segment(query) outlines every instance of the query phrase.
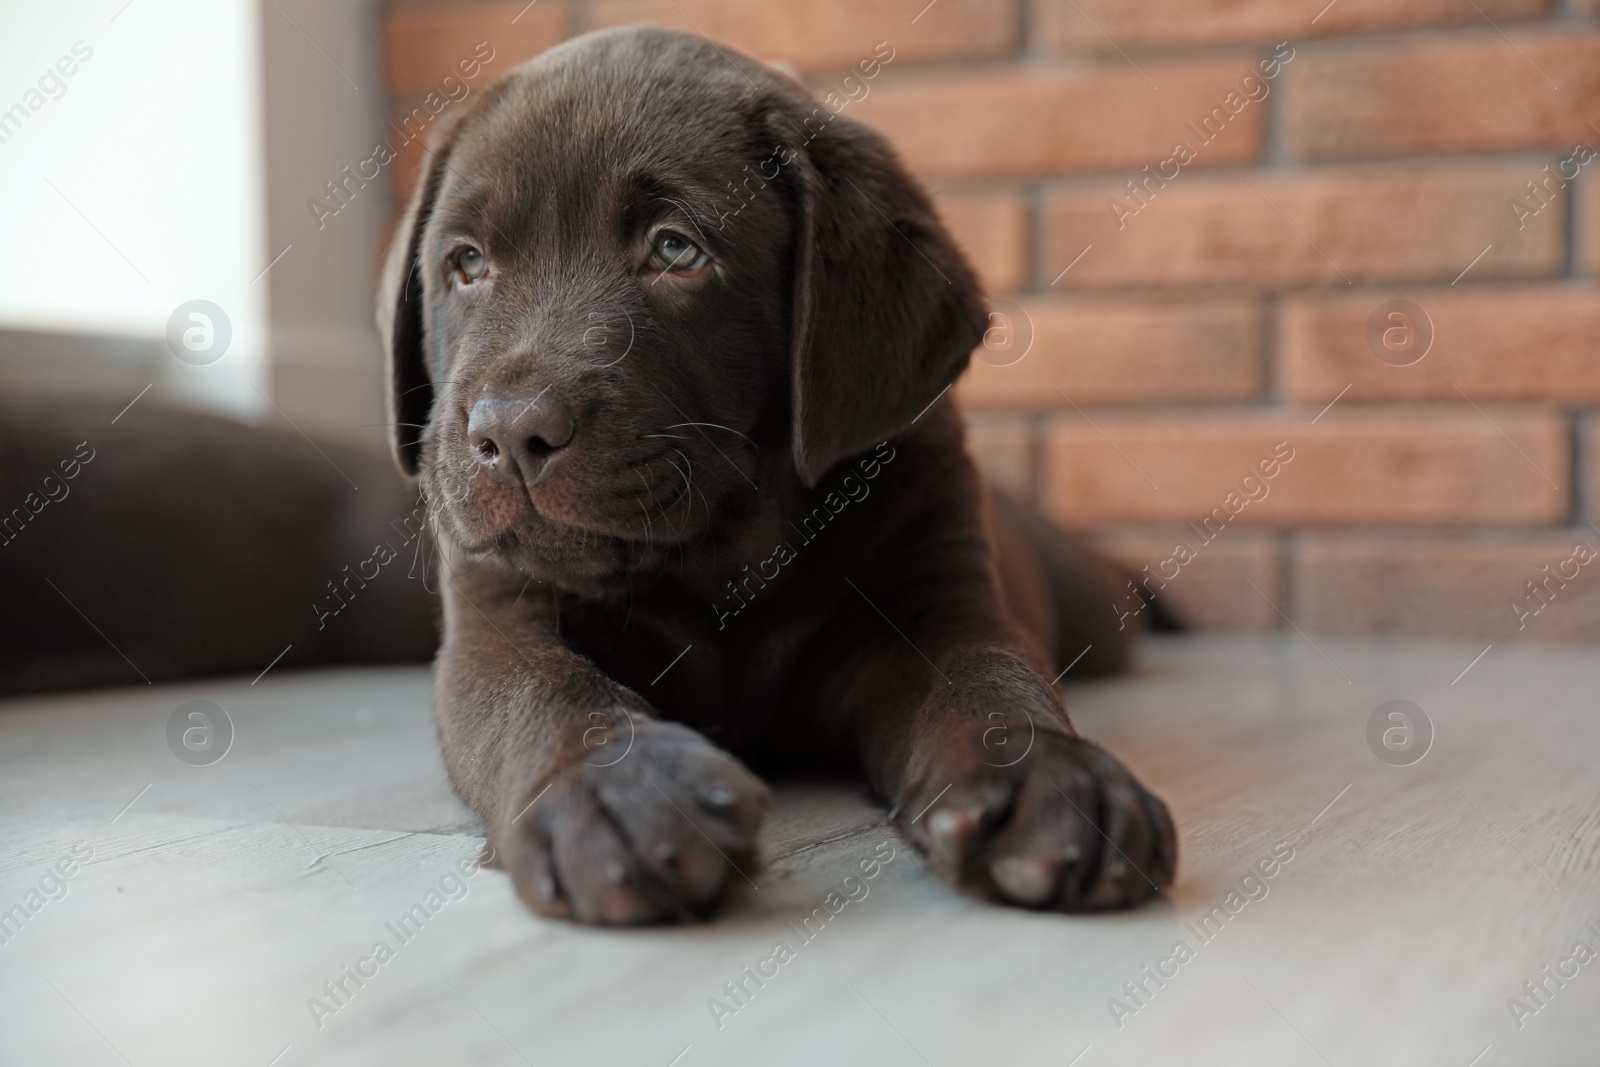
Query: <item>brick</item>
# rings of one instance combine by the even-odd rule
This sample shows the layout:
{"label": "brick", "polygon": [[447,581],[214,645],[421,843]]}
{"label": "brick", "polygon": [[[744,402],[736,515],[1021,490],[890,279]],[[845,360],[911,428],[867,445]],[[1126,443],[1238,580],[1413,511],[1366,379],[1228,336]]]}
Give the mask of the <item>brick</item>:
{"label": "brick", "polygon": [[1217,412],[1179,416],[1172,413],[1092,416],[1064,415],[1047,429],[1042,452],[1042,501],[1045,512],[1062,525],[1082,526],[1114,522],[1203,521],[1280,442],[1287,441],[1294,455],[1266,485],[1265,498],[1244,505],[1229,523],[1295,525],[1551,523],[1567,517],[1570,495],[1569,431],[1564,419],[1554,412],[1489,406],[1482,415],[1464,404],[1443,408],[1333,408],[1311,425],[1314,410]]}
{"label": "brick", "polygon": [[[1579,542],[1600,554],[1600,536],[1586,526],[1569,531],[1413,533],[1395,532],[1321,533],[1297,535],[1292,553],[1293,617],[1305,631],[1333,633],[1395,633],[1410,636],[1467,637],[1496,641],[1508,639],[1591,641],[1600,633],[1600,558],[1585,564],[1571,560]],[[1550,579],[1544,567],[1576,577]],[[1541,600],[1529,592],[1528,582],[1539,584]]]}
{"label": "brick", "polygon": [[940,216],[977,271],[984,286],[990,293],[1006,293],[1022,288],[1027,277],[1028,223],[1026,202],[1021,192],[1012,190],[996,191],[935,191],[934,198]]}
{"label": "brick", "polygon": [[1024,501],[1033,497],[1033,435],[1031,418],[983,413],[966,413],[968,449],[990,484]]}
{"label": "brick", "polygon": [[[1234,90],[1243,76],[1257,72],[1255,57],[1242,54],[1218,59],[1147,61],[1139,72],[1119,60],[1071,68],[1010,67],[931,72],[891,72],[869,96],[845,112],[887,134],[914,170],[927,177],[1039,176],[1073,172],[1139,167],[1166,159],[1190,120],[1197,124]],[[1265,110],[1252,102],[1230,117],[1192,166],[1216,166],[1252,162],[1261,155]]]}
{"label": "brick", "polygon": [[876,43],[889,42],[895,63],[1002,55],[1015,51],[1020,41],[1018,20],[1011,6],[984,0],[941,0],[911,23],[918,10],[902,0],[766,0],[760,4],[741,0],[593,0],[587,10],[589,26],[594,29],[643,21],[700,32],[761,60],[783,62],[803,71],[844,70],[872,57]]}
{"label": "brick", "polygon": [[[1059,408],[1065,404],[1062,393],[1079,405],[1244,401],[1258,397],[1263,389],[1262,314],[1257,300],[1226,298],[1184,298],[1028,298],[1019,302],[1021,318],[1002,304],[1002,312],[1016,318],[1015,341],[995,334],[996,350],[979,349],[958,388],[958,398],[968,407]],[[1019,360],[1017,354],[1031,332],[1032,345]]]}
{"label": "brick", "polygon": [[1600,112],[1600,33],[1563,31],[1510,32],[1509,40],[1486,26],[1483,31],[1439,40],[1408,40],[1354,49],[1305,50],[1286,71],[1284,128],[1288,154],[1301,159],[1356,158],[1427,152],[1481,152],[1541,148],[1569,148],[1577,141],[1600,143],[1600,136],[1585,120]]}
{"label": "brick", "polygon": [[1580,454],[1579,468],[1583,476],[1581,489],[1582,517],[1585,521],[1600,524],[1600,414],[1590,412],[1580,418]]}
{"label": "brick", "polygon": [[1246,175],[1190,175],[1182,171],[1162,188],[1153,186],[1137,215],[1117,217],[1110,206],[1114,197],[1127,206],[1134,203],[1116,183],[1076,182],[1045,197],[1044,269],[1056,273],[1091,246],[1060,282],[1061,289],[1101,286],[1238,284],[1272,286],[1403,280],[1452,280],[1490,245],[1494,246],[1472,268],[1472,279],[1554,275],[1564,267],[1565,189],[1520,231],[1506,203],[1531,173],[1527,163],[1500,163],[1427,168],[1376,166]]}
{"label": "brick", "polygon": [[1582,176],[1577,185],[1578,192],[1576,196],[1578,219],[1581,228],[1578,237],[1577,260],[1580,271],[1592,276],[1600,274],[1600,169]]}
{"label": "brick", "polygon": [[478,42],[487,42],[495,56],[485,66],[489,79],[563,41],[571,31],[571,15],[564,0],[541,0],[529,7],[524,0],[503,2],[446,5],[390,7],[383,20],[383,67],[386,88],[397,96],[419,95],[438,89],[443,78],[453,72],[460,78],[457,62],[473,57]]}
{"label": "brick", "polygon": [[[1600,360],[1595,360],[1595,338],[1600,336],[1600,292],[1590,285],[1437,288],[1291,297],[1282,304],[1279,331],[1281,387],[1289,399],[1321,405],[1349,386],[1344,401],[1376,399],[1441,399],[1460,402],[1463,394],[1478,403],[1499,400],[1546,400],[1566,402],[1600,402]],[[1378,359],[1368,344],[1368,323],[1379,307],[1395,298],[1409,299],[1425,313],[1413,338],[1432,330],[1431,346],[1419,362],[1401,368]]]}
{"label": "brick", "polygon": [[[1136,573],[1179,620],[1193,629],[1269,631],[1281,626],[1281,618],[1272,605],[1285,603],[1281,587],[1283,559],[1277,534],[1256,530],[1233,530],[1207,544],[1184,526],[1149,528],[1116,528],[1094,531],[1090,539],[1096,548]],[[1193,556],[1185,564],[1176,562],[1175,549],[1180,545],[1188,547]],[[1137,608],[1130,592],[1121,610]]]}
{"label": "brick", "polygon": [[[1274,42],[1278,40],[1476,22],[1482,17],[1469,5],[1450,0],[1409,0],[1404,4],[1386,0],[1341,0],[1317,13],[1321,3],[1306,4],[1305,0],[1071,0],[1038,0],[1034,7],[1038,39],[1044,46],[1065,49],[1111,50],[1113,41],[1118,47],[1226,42]],[[1540,17],[1551,9],[1551,0],[1477,0],[1477,7],[1496,21]]]}

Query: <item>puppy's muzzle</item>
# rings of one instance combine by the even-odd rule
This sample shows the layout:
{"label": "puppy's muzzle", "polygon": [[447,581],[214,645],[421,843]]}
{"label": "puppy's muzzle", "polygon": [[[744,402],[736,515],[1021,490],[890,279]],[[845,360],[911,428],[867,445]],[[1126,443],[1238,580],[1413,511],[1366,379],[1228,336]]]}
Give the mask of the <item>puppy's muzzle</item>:
{"label": "puppy's muzzle", "polygon": [[468,425],[469,446],[476,460],[495,481],[508,486],[533,486],[549,477],[556,457],[572,443],[576,429],[576,419],[567,406],[547,389],[534,396],[502,396],[487,392],[477,400],[470,413]]}

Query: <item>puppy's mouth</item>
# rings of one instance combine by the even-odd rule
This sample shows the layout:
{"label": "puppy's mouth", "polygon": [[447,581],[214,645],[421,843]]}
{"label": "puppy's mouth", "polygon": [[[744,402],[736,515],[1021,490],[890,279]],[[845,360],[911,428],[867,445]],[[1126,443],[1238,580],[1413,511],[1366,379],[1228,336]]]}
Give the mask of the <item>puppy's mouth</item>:
{"label": "puppy's mouth", "polygon": [[593,469],[553,469],[531,483],[493,479],[464,447],[449,460],[425,471],[423,486],[451,540],[466,553],[497,556],[522,570],[556,568],[567,574],[582,572],[589,576],[649,565],[667,550],[677,548],[701,535],[709,521],[708,506],[687,460],[623,463],[602,475]]}

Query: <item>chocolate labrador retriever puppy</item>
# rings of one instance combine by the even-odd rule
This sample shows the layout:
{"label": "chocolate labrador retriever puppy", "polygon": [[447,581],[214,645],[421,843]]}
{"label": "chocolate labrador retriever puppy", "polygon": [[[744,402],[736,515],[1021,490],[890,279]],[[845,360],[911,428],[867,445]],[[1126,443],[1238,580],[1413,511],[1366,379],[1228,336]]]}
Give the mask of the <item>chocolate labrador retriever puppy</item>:
{"label": "chocolate labrador retriever puppy", "polygon": [[947,390],[987,326],[979,285],[920,189],[879,135],[817,104],[798,83],[695,35],[637,27],[581,36],[508,73],[440,131],[387,263],[379,320],[389,349],[398,463],[419,478],[440,535],[446,632],[437,663],[436,712],[447,770],[531,909],[593,923],[637,923],[705,914],[752,856],[769,791],[743,764],[858,763],[902,830],[945,880],[1017,905],[1073,911],[1125,907],[1149,898],[1173,879],[1176,841],[1168,811],[1111,754],[1075,734],[1049,676],[1087,643],[1103,668],[1121,661],[1110,572],[1021,511],[990,515]]}

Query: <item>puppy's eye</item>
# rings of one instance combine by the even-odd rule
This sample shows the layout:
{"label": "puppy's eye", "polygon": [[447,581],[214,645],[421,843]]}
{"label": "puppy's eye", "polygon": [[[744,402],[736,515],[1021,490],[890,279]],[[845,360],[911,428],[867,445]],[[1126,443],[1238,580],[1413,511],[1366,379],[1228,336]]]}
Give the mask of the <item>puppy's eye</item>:
{"label": "puppy's eye", "polygon": [[488,261],[481,251],[468,245],[455,255],[455,267],[465,282],[469,283],[481,279],[486,273],[488,269]]}
{"label": "puppy's eye", "polygon": [[672,231],[663,231],[657,235],[653,246],[651,262],[656,269],[685,273],[691,273],[697,271],[709,262],[709,256],[698,246],[679,233]]}

